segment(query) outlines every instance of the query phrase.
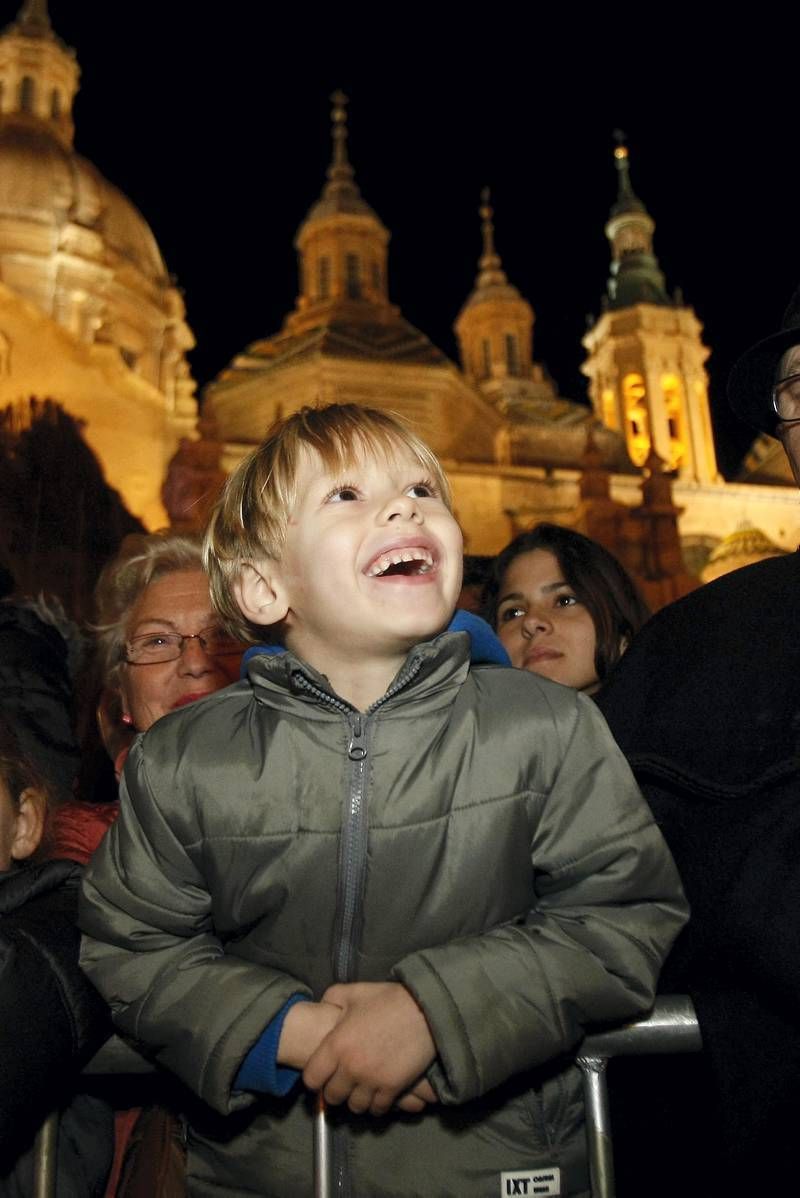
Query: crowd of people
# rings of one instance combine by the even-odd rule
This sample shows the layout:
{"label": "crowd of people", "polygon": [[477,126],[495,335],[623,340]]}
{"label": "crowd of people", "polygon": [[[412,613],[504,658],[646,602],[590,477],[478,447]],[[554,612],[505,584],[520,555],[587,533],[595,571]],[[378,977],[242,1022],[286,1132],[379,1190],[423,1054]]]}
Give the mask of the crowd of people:
{"label": "crowd of people", "polygon": [[[794,554],[723,577],[651,617],[631,577],[605,548],[574,530],[543,522],[516,537],[493,561],[476,616],[457,609],[464,553],[444,471],[428,447],[385,411],[345,405],[299,411],[280,423],[228,481],[203,540],[170,532],[130,537],[99,579],[93,627],[79,633],[56,604],[14,596],[12,575],[0,569],[0,1000],[1,1011],[0,1196],[32,1195],[33,1137],[49,1110],[61,1111],[58,1196],[311,1194],[313,1094],[324,1096],[333,1133],[332,1169],[341,1196],[522,1194],[545,1176],[548,1193],[584,1198],[589,1190],[579,1077],[571,1059],[585,1032],[647,1013],[658,990],[690,995],[698,1015],[704,1051],[694,1062],[640,1062],[614,1076],[621,1195],[777,1193],[792,1162],[792,1120],[800,1075],[800,1021],[794,936],[800,838],[797,639],[793,634]],[[729,383],[733,408],[756,427],[780,437],[800,479],[800,302],[796,296],[779,333],[744,354]],[[80,1072],[114,1029],[157,1066],[146,1093],[93,1090]],[[84,784],[75,695],[90,705],[108,762],[106,788]]]}

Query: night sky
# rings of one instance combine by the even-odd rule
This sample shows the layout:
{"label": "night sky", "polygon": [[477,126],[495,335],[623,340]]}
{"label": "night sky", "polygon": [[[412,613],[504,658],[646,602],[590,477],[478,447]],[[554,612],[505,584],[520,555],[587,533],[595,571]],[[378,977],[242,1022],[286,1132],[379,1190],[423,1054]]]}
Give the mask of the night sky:
{"label": "night sky", "polygon": [[[728,416],[723,385],[730,365],[747,344],[778,329],[783,309],[800,277],[797,169],[796,54],[789,31],[760,32],[751,10],[746,28],[727,12],[723,26],[703,32],[701,6],[652,6],[629,16],[611,5],[587,18],[577,6],[498,5],[485,7],[389,5],[284,8],[251,0],[213,7],[181,0],[50,0],[55,31],[78,52],[83,77],[75,108],[76,148],[138,204],[186,296],[188,318],[198,340],[191,364],[201,386],[250,341],[277,331],[297,292],[294,232],[323,186],[330,151],[328,95],[339,86],[350,96],[350,153],[362,193],[391,231],[390,294],[408,319],[454,358],[453,322],[473,283],[480,246],[477,210],[481,186],[492,186],[497,245],[508,275],[537,311],[533,349],[568,397],[586,398],[580,341],[588,313],[598,314],[608,272],[609,248],[602,230],[616,192],[612,130],[627,131],[634,188],[656,221],[655,248],[670,289],[680,286],[704,325],[721,464],[730,471],[751,435]],[[12,20],[19,5],[2,2],[0,16]]]}

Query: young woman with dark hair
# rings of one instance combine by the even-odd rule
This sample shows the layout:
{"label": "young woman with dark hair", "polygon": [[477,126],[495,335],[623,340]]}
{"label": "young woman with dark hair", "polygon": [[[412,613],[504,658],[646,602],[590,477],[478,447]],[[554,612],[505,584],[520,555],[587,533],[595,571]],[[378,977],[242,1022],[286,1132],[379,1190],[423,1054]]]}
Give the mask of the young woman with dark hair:
{"label": "young woman with dark hair", "polygon": [[516,537],[497,557],[484,593],[484,614],[504,644],[513,664],[589,694],[599,689],[633,637],[651,614],[632,580],[615,557],[595,541],[575,531],[549,523],[542,523]]}

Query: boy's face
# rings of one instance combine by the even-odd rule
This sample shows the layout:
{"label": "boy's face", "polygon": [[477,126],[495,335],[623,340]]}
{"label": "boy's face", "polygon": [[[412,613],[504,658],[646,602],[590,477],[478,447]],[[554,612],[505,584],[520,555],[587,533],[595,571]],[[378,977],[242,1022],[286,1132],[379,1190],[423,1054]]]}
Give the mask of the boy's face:
{"label": "boy's face", "polygon": [[324,672],[332,654],[339,659],[402,658],[412,645],[445,629],[451,617],[460,589],[462,569],[462,537],[458,525],[422,466],[401,442],[388,457],[368,453],[357,457],[355,467],[332,474],[314,451],[305,452],[297,477],[297,500],[288,524],[286,542],[276,573],[288,604],[287,647]]}

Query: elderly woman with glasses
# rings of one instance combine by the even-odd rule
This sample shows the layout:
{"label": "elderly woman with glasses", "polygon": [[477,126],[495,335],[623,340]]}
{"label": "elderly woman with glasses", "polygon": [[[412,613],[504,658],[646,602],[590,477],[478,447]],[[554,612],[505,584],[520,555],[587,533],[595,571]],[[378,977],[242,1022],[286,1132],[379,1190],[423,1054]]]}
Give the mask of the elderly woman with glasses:
{"label": "elderly woman with glasses", "polygon": [[[190,536],[166,532],[127,538],[119,555],[103,571],[96,590],[96,632],[102,690],[98,713],[101,735],[119,776],[134,733],[147,731],[155,721],[172,710],[205,697],[237,680],[243,646],[228,637],[212,608],[207,577],[202,566],[200,541]],[[118,802],[89,803],[76,800],[59,808],[54,819],[51,856],[69,857],[85,865],[118,811]]]}
{"label": "elderly woman with glasses", "polygon": [[238,678],[242,646],[228,638],[211,606],[207,576],[202,567],[200,543],[184,535],[166,533],[128,539],[124,553],[106,568],[97,587],[97,631],[106,687],[119,697],[122,723],[142,733],[167,712],[208,695]]}

